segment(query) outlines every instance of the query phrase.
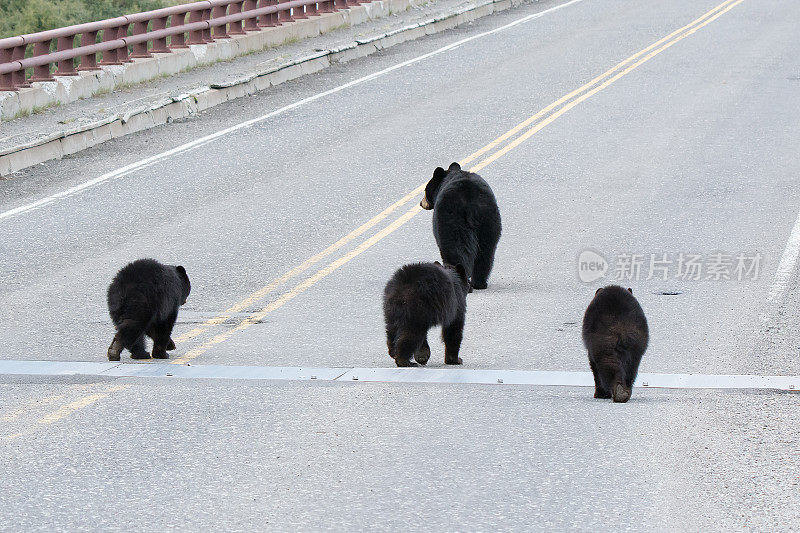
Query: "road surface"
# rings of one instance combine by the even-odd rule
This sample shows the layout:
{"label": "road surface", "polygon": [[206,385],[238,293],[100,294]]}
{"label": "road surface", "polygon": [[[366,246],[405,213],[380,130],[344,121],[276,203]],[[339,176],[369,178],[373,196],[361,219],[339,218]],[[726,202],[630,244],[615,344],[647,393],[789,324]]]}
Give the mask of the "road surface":
{"label": "road surface", "polygon": [[[800,4],[788,1],[553,1],[529,4],[220,106],[200,116],[104,144],[90,152],[35,167],[0,184],[0,340],[0,530],[353,530],[800,530],[800,395],[790,391],[723,388],[717,375],[800,376],[800,293],[795,267],[799,242]],[[400,264],[438,259],[429,213],[416,207],[433,168],[454,162],[479,171],[496,191],[504,228],[489,289],[469,295],[462,369],[589,372],[579,330],[583,312],[598,285],[617,281],[633,288],[650,322],[651,342],[639,370],[652,375],[699,374],[712,389],[637,387],[628,405],[593,399],[590,387],[460,383],[205,379],[11,374],[3,361],[103,361],[114,332],[105,307],[105,289],[119,266],[143,256],[186,267],[194,289],[176,324],[173,363],[238,367],[389,368],[381,312],[382,286]],[[579,256],[588,249],[607,261],[606,276],[588,283],[579,276]],[[443,347],[433,331],[431,372],[444,369]],[[691,258],[704,270],[686,273]]]}

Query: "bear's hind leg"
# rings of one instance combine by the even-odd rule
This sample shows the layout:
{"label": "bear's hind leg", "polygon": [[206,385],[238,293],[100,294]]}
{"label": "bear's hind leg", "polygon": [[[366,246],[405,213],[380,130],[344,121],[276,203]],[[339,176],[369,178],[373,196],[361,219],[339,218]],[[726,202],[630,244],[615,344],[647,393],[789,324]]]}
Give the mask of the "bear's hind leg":
{"label": "bear's hind leg", "polygon": [[459,365],[463,363],[462,359],[458,356],[463,336],[464,320],[460,318],[442,328],[442,336],[445,346],[445,364],[452,365]]}
{"label": "bear's hind leg", "polygon": [[144,333],[147,328],[136,320],[130,319],[125,319],[118,325],[115,341],[109,349],[109,359],[116,351],[116,342],[118,341],[122,348],[129,350],[133,359],[147,359],[151,356],[146,352],[144,345]]}
{"label": "bear's hind leg", "polygon": [[153,338],[153,343],[152,358],[166,359],[169,357],[167,353],[168,348],[171,341],[171,333],[177,316],[177,312],[169,316],[166,321],[155,323],[152,328]]}
{"label": "bear's hind leg", "polygon": [[488,288],[488,280],[493,264],[494,249],[490,252],[481,250],[476,257],[473,269],[473,273],[471,279],[471,287],[477,290],[482,290]]}
{"label": "bear's hind leg", "polygon": [[144,335],[143,333],[133,344],[130,348],[131,356],[132,359],[150,359],[150,354],[146,351]]}
{"label": "bear's hind leg", "polygon": [[398,333],[395,342],[395,347],[394,356],[395,362],[398,367],[404,367],[417,366],[417,364],[411,361],[412,356],[416,353],[420,346],[426,332],[421,333],[413,331],[403,331]]}
{"label": "bear's hind leg", "polygon": [[396,338],[396,328],[388,326],[386,328],[387,347],[389,356],[394,359],[395,355],[394,351]]}
{"label": "bear's hind leg", "polygon": [[594,362],[590,360],[590,367],[592,371],[594,379],[595,385],[595,389],[594,398],[604,399],[608,399],[612,397],[610,392],[603,384]]}
{"label": "bear's hind leg", "polygon": [[489,227],[482,227],[479,232],[478,239],[478,245],[475,256],[475,259],[470,280],[472,288],[479,290],[486,289],[488,285],[488,280],[493,267],[495,253],[499,237],[499,233],[492,231],[494,226]]}
{"label": "bear's hind leg", "polygon": [[427,339],[427,333],[420,347],[415,351],[414,356],[415,361],[421,365],[426,365],[430,358],[431,353],[429,345]]}
{"label": "bear's hind leg", "polygon": [[[176,349],[176,345],[175,345],[173,340],[170,338],[166,348],[167,351],[171,351]],[[154,330],[152,326],[151,326],[147,332],[147,336],[154,340]]]}
{"label": "bear's hind leg", "polygon": [[606,387],[611,390],[611,395],[615,403],[625,403],[630,399],[631,391],[626,385],[626,379],[625,372],[620,360],[615,354],[611,354],[598,362],[598,368],[600,372],[602,380]]}
{"label": "bear's hind leg", "polygon": [[108,349],[107,356],[109,361],[120,361],[120,357],[123,346],[120,337],[119,333],[116,333],[113,339],[111,344]]}

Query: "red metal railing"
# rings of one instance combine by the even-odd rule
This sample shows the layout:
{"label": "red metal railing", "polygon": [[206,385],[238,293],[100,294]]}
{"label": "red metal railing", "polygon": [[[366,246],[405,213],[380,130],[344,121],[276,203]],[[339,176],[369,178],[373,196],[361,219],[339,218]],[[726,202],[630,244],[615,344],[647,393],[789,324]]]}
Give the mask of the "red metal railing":
{"label": "red metal railing", "polygon": [[[54,76],[76,76],[78,71],[99,69],[99,65],[117,65],[128,62],[135,58],[151,57],[151,53],[168,53],[172,50],[194,44],[204,44],[291,21],[334,11],[372,0],[207,0],[167,8],[20,36],[0,39],[0,91],[13,91],[29,86],[32,81],[54,81]],[[75,40],[80,35],[80,45],[75,48]],[[32,69],[32,76],[26,77],[26,69]],[[98,54],[102,54],[102,60],[98,63]],[[54,41],[56,50],[52,51]]]}

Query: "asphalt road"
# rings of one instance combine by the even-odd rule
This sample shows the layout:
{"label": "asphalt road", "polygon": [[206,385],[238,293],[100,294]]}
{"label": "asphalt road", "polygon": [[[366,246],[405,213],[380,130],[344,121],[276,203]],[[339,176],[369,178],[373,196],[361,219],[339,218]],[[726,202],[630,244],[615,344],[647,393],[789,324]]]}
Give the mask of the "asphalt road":
{"label": "asphalt road", "polygon": [[[24,171],[0,186],[0,360],[103,361],[113,333],[105,305],[105,289],[119,266],[145,255],[186,266],[194,288],[176,327],[174,361],[194,364],[337,367],[388,367],[381,312],[381,290],[394,269],[407,262],[438,259],[428,213],[414,210],[420,195],[407,195],[426,181],[434,168],[465,159],[521,122],[632,56],[629,62],[544,116],[528,139],[504,151],[502,142],[474,160],[498,197],[504,228],[489,289],[469,295],[462,356],[465,368],[589,371],[579,334],[582,314],[597,286],[613,281],[620,257],[644,257],[640,277],[623,281],[638,297],[650,322],[651,342],[640,369],[647,373],[800,375],[800,294],[792,257],[793,230],[800,210],[800,104],[800,3],[774,0],[731,2],[701,22],[697,20],[720,3],[702,0],[663,2],[582,0],[527,5],[217,107],[195,118],[104,144],[96,150]],[[793,392],[637,389],[625,406],[592,399],[590,388],[396,383],[351,383],[0,376],[0,530],[261,529],[288,530],[800,530],[800,397]],[[679,254],[699,256],[707,269],[717,253],[760,259],[758,274],[719,280],[677,278]],[[278,110],[354,80],[360,82],[169,156],[159,153]],[[606,278],[584,284],[578,276],[578,256],[587,249],[598,252],[610,262]],[[65,196],[61,192],[149,157],[152,163]],[[332,252],[316,256],[406,196],[406,201]],[[648,275],[651,255],[669,257],[668,279]],[[433,331],[431,366],[442,368],[443,348]],[[385,70],[471,37],[460,45],[391,71]],[[560,5],[565,6],[487,35],[477,36]],[[696,20],[658,47],[636,54]]]}

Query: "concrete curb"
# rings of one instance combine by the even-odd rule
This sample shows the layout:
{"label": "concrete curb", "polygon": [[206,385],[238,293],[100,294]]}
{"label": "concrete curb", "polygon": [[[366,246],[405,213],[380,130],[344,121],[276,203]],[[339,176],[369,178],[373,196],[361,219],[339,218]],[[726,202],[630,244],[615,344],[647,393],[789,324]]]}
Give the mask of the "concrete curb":
{"label": "concrete curb", "polygon": [[[177,119],[188,117],[233,99],[243,97],[293,79],[322,70],[336,64],[367,56],[386,48],[427,35],[434,34],[500,11],[522,4],[521,0],[489,0],[460,9],[452,13],[405,27],[367,39],[359,40],[340,48],[324,51],[224,83],[201,87],[186,93],[166,98],[156,104],[108,117],[72,130],[61,131],[27,144],[15,146],[0,152],[0,176],[6,176],[12,173],[43,162],[79,152],[110,140],[165,124]],[[384,0],[364,5],[373,6],[387,2],[399,1],[408,4],[408,0]]]}

